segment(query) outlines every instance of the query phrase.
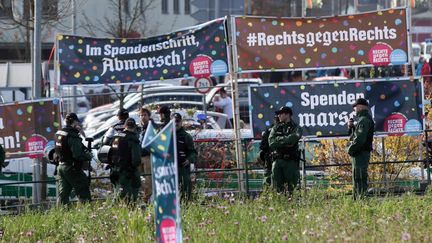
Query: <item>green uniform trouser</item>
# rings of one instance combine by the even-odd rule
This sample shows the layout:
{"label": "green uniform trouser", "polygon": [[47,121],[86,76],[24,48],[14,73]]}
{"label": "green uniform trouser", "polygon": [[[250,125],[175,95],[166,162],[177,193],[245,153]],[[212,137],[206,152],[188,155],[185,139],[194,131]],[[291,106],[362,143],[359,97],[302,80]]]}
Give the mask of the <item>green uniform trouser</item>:
{"label": "green uniform trouser", "polygon": [[287,188],[289,193],[293,192],[294,188],[299,184],[300,175],[298,165],[296,161],[280,159],[276,159],[273,163],[272,167],[272,171],[273,185],[276,188],[277,192],[284,192]]}
{"label": "green uniform trouser", "polygon": [[91,200],[91,196],[89,186],[89,180],[85,173],[80,169],[75,168],[71,165],[66,165],[62,164],[58,166],[57,171],[59,181],[58,182],[58,186],[59,194],[58,203],[65,205],[69,203],[70,194],[73,188],[80,202],[86,202]]}
{"label": "green uniform trouser", "polygon": [[179,183],[181,195],[182,198],[185,199],[189,200],[191,197],[192,188],[191,181],[191,177],[190,168],[189,166],[185,167],[179,166],[178,171],[179,169]]}
{"label": "green uniform trouser", "polygon": [[137,200],[139,191],[141,186],[141,182],[140,175],[137,169],[136,171],[124,171],[118,172],[118,177],[114,184],[114,190],[115,198],[116,200],[120,199],[123,200],[123,199],[127,202],[134,202]]}
{"label": "green uniform trouser", "polygon": [[357,198],[359,196],[363,196],[366,194],[368,187],[367,180],[368,182],[368,168],[370,157],[370,152],[368,151],[363,151],[354,157],[352,157],[352,167],[353,193],[354,198]]}

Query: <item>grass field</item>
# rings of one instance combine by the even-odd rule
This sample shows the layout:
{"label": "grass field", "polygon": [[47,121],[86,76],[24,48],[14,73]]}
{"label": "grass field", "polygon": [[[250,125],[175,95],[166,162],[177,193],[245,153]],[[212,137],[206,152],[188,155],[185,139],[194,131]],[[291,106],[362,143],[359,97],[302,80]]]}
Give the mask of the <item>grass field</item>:
{"label": "grass field", "polygon": [[[230,196],[223,199],[198,199],[193,203],[182,206],[182,221],[184,241],[193,242],[345,242],[432,242],[432,193],[428,192],[425,196],[418,196],[408,193],[399,197],[370,198],[357,201],[352,200],[350,196],[330,194],[328,192],[316,190],[290,199],[284,196],[268,193],[253,200]],[[145,210],[123,206],[113,206],[109,203],[98,202],[86,205],[76,205],[68,209],[56,208],[43,212],[31,212],[17,216],[4,216],[0,218],[1,241],[8,242],[86,242],[154,242],[153,208],[149,207]]]}

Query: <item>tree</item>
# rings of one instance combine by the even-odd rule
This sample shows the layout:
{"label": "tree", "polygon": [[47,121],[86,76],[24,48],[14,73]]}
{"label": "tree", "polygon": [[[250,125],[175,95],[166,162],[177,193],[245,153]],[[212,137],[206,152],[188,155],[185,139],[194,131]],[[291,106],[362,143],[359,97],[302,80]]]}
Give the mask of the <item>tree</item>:
{"label": "tree", "polygon": [[[136,38],[143,37],[146,31],[145,27],[146,19],[146,12],[152,9],[157,1],[153,0],[109,0],[108,7],[111,11],[107,12],[102,19],[92,21],[88,16],[84,14],[84,18],[86,23],[83,27],[90,35],[95,36],[96,31],[104,33],[107,36],[117,38]],[[124,104],[124,99],[126,95],[124,91],[125,86],[121,84],[119,93],[111,86],[109,86],[116,94],[120,101],[120,108],[122,108]],[[127,92],[133,87],[129,84]]]}
{"label": "tree", "polygon": [[[34,17],[34,0],[0,0],[0,31],[11,33],[6,36],[13,36],[7,40],[2,41],[4,42],[10,42],[15,44],[17,59],[29,62],[31,59],[31,46]],[[60,23],[65,18],[71,15],[71,0],[65,1],[60,5],[57,0],[44,0],[42,3],[42,28],[46,29],[51,27],[62,28],[67,28]],[[24,44],[23,49],[18,45]],[[5,33],[3,39],[6,39]]]}

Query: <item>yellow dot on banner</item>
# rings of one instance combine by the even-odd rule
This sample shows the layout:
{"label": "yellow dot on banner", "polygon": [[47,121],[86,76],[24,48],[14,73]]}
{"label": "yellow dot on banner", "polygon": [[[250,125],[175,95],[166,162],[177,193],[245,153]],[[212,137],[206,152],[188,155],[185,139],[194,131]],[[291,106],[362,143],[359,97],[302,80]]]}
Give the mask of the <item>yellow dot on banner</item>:
{"label": "yellow dot on banner", "polygon": [[281,21],[280,26],[284,26],[284,23],[282,22]]}
{"label": "yellow dot on banner", "polygon": [[276,68],[272,67],[271,70],[272,72],[276,71]]}
{"label": "yellow dot on banner", "polygon": [[381,94],[380,97],[380,99],[385,100],[386,96],[383,94]]}
{"label": "yellow dot on banner", "polygon": [[305,61],[306,64],[309,64],[311,60],[311,58],[306,58]]}
{"label": "yellow dot on banner", "polygon": [[75,78],[79,78],[80,77],[80,73],[78,72],[77,71],[74,75]]}
{"label": "yellow dot on banner", "polygon": [[157,148],[162,151],[165,151],[165,147],[162,145],[158,145]]}
{"label": "yellow dot on banner", "polygon": [[268,108],[273,109],[273,105],[269,105],[271,106]]}
{"label": "yellow dot on banner", "polygon": [[63,40],[64,36],[62,35],[58,35],[57,38],[59,40]]}
{"label": "yellow dot on banner", "polygon": [[153,153],[156,151],[152,148],[150,148],[150,151]]}
{"label": "yellow dot on banner", "polygon": [[165,134],[161,134],[161,139],[162,141],[166,141],[167,140],[167,136]]}
{"label": "yellow dot on banner", "polygon": [[136,74],[137,77],[140,77],[142,75],[140,74],[142,73],[138,72]]}
{"label": "yellow dot on banner", "polygon": [[164,81],[164,76],[163,78],[162,76],[158,79],[162,81],[163,79]]}
{"label": "yellow dot on banner", "polygon": [[82,53],[83,51],[80,47],[78,50],[79,53]]}
{"label": "yellow dot on banner", "polygon": [[383,15],[383,12],[382,11],[378,11],[377,15],[378,14],[379,15]]}
{"label": "yellow dot on banner", "polygon": [[121,43],[126,43],[127,41],[127,39],[123,38],[121,41]]}
{"label": "yellow dot on banner", "polygon": [[162,214],[163,212],[163,209],[160,205],[158,209],[160,211],[158,212]]}
{"label": "yellow dot on banner", "polygon": [[339,87],[339,84],[338,83],[334,83],[334,87]]}
{"label": "yellow dot on banner", "polygon": [[82,44],[84,42],[82,41],[84,40],[80,39],[78,41],[79,44]]}
{"label": "yellow dot on banner", "polygon": [[321,131],[317,131],[316,134],[316,136],[322,136],[322,132]]}
{"label": "yellow dot on banner", "polygon": [[254,90],[252,91],[257,92],[257,89],[255,88],[252,89]]}
{"label": "yellow dot on banner", "polygon": [[351,15],[347,18],[352,19],[356,18],[352,15]]}
{"label": "yellow dot on banner", "polygon": [[26,119],[29,121],[31,121],[31,118]]}
{"label": "yellow dot on banner", "polygon": [[111,78],[113,81],[115,79],[115,75],[112,75]]}
{"label": "yellow dot on banner", "polygon": [[363,65],[367,64],[363,61],[361,61],[361,64]]}
{"label": "yellow dot on banner", "polygon": [[92,66],[92,70],[96,71],[97,70],[97,66]]}
{"label": "yellow dot on banner", "polygon": [[258,116],[259,119],[262,119],[263,118],[263,114],[261,113],[259,113]]}
{"label": "yellow dot on banner", "polygon": [[387,21],[385,19],[384,24],[387,24]]}
{"label": "yellow dot on banner", "polygon": [[350,60],[351,63],[353,63],[357,60],[353,57],[351,57]]}
{"label": "yellow dot on banner", "polygon": [[371,22],[368,22],[368,25],[371,26]]}
{"label": "yellow dot on banner", "polygon": [[279,61],[283,59],[283,55],[281,54],[277,54],[276,57],[277,60]]}
{"label": "yellow dot on banner", "polygon": [[298,27],[302,26],[302,21],[296,21],[296,26]]}
{"label": "yellow dot on banner", "polygon": [[291,63],[289,65],[290,68],[294,67],[294,65],[295,64]]}
{"label": "yellow dot on banner", "polygon": [[301,90],[304,90],[306,88],[304,87],[306,86],[302,85],[300,87]]}
{"label": "yellow dot on banner", "polygon": [[116,40],[112,39],[111,38],[110,43],[115,43],[115,41]]}
{"label": "yellow dot on banner", "polygon": [[55,127],[59,127],[60,124],[58,122],[54,122],[53,125]]}
{"label": "yellow dot on banner", "polygon": [[251,27],[254,25],[250,22],[248,22],[248,26]]}
{"label": "yellow dot on banner", "polygon": [[318,48],[314,48],[313,51],[316,52],[318,51]]}
{"label": "yellow dot on banner", "polygon": [[167,74],[168,73],[168,69],[164,69],[163,72],[163,74]]}
{"label": "yellow dot on banner", "polygon": [[55,115],[55,112],[54,111],[50,114]]}
{"label": "yellow dot on banner", "polygon": [[218,36],[216,36],[214,40],[216,41],[214,42],[220,42],[220,37]]}
{"label": "yellow dot on banner", "polygon": [[307,23],[310,23],[308,24],[312,23],[312,20],[307,20]]}
{"label": "yellow dot on banner", "polygon": [[264,68],[260,65],[259,64],[259,69],[263,69]]}

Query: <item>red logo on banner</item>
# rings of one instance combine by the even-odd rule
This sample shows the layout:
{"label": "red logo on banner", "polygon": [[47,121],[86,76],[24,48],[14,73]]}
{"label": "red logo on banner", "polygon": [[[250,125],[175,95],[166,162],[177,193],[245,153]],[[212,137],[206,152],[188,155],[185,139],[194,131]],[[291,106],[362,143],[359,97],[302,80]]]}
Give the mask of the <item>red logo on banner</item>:
{"label": "red logo on banner", "polygon": [[174,220],[170,218],[166,218],[162,220],[160,227],[161,227],[160,230],[162,237],[162,242],[171,242],[175,243],[176,241],[176,225]]}
{"label": "red logo on banner", "polygon": [[[41,158],[43,155],[43,151],[47,142],[46,138],[40,135],[33,135],[26,141],[25,146],[25,151],[28,152],[36,152],[36,153],[31,153],[27,156],[32,159],[37,158]],[[35,151],[39,151],[41,152],[37,152]]]}
{"label": "red logo on banner", "polygon": [[189,67],[190,73],[192,76],[198,79],[198,78],[209,77],[211,74],[211,69],[212,59],[206,56],[199,56],[192,60],[192,61]]}
{"label": "red logo on banner", "polygon": [[403,114],[398,113],[394,113],[387,117],[384,121],[384,131],[392,133],[391,136],[401,136],[404,134],[405,130],[404,130],[407,119]]}
{"label": "red logo on banner", "polygon": [[374,45],[370,50],[368,56],[369,56],[369,60],[373,65],[378,66],[385,66],[389,64],[390,62],[390,55],[392,51],[392,49],[386,44],[379,43],[379,44]]}

